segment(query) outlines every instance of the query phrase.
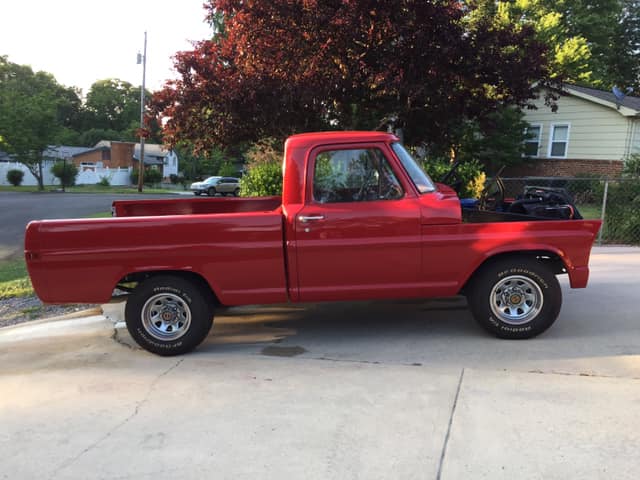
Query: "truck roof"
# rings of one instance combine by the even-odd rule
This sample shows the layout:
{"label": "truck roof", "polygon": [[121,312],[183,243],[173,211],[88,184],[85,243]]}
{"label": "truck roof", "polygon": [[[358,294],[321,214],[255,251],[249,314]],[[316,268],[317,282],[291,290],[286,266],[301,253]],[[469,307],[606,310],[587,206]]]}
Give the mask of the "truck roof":
{"label": "truck roof", "polygon": [[336,142],[344,143],[361,142],[392,142],[399,141],[398,137],[390,133],[377,131],[326,131],[322,132],[315,132],[292,135],[287,139],[286,146],[290,148],[302,147],[320,144],[327,142],[331,143]]}

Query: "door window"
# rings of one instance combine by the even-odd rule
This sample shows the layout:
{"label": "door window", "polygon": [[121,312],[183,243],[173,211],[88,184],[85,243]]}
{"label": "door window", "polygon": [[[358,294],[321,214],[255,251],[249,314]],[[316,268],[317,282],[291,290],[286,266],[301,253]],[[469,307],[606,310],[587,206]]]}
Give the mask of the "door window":
{"label": "door window", "polygon": [[384,200],[395,200],[404,197],[404,191],[383,153],[379,149],[372,148],[368,149],[349,149],[324,151],[316,156],[314,171],[314,200],[320,203],[354,202]]}

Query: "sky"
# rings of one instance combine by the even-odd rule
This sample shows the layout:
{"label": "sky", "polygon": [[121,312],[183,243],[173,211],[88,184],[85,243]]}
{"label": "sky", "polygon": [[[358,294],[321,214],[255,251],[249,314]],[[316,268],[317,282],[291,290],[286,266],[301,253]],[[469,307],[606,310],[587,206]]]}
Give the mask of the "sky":
{"label": "sky", "polygon": [[202,0],[2,0],[0,8],[0,55],[8,55],[10,62],[32,66],[35,71],[42,70],[53,74],[61,85],[80,87],[85,95],[94,81],[109,78],[118,78],[139,86],[142,82],[142,65],[136,65],[136,54],[143,51],[145,29],[148,33],[146,80],[147,90],[158,90],[168,78],[176,78],[171,58],[176,52],[191,49],[191,42],[211,37],[211,28],[204,21],[205,13]]}

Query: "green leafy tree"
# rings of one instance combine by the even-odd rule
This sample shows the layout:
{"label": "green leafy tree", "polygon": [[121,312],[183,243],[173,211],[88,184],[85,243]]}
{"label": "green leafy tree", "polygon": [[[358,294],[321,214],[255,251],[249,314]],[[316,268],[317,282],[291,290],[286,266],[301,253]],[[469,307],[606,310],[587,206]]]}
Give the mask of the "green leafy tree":
{"label": "green leafy tree", "polygon": [[[140,88],[120,79],[105,79],[94,82],[88,91],[84,108],[84,141],[91,140],[96,142],[84,144],[92,145],[101,139],[127,141],[136,141],[139,135],[138,130],[140,126]],[[159,138],[158,134],[159,128],[152,122],[146,122],[151,141],[158,142]],[[151,98],[151,92],[145,91],[145,98]],[[95,140],[100,132],[107,136]]]}
{"label": "green leafy tree", "polygon": [[0,149],[14,155],[17,160],[24,164],[37,179],[39,189],[43,191],[43,152],[48,145],[59,144],[74,126],[74,112],[78,105],[77,92],[58,84],[53,76],[44,72],[33,72],[31,67],[11,63],[6,56],[0,58]]}
{"label": "green leafy tree", "polygon": [[66,187],[75,185],[76,178],[78,174],[78,168],[72,163],[59,161],[54,164],[51,168],[51,172],[60,182],[61,186]]}

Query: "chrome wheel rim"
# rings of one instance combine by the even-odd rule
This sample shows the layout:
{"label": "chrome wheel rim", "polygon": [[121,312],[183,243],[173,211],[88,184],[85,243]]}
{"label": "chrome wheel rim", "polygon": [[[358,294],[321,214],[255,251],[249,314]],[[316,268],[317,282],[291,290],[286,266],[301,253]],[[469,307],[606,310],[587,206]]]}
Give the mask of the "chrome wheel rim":
{"label": "chrome wheel rim", "polygon": [[176,295],[168,293],[151,296],[144,305],[142,310],[141,317],[143,326],[147,332],[156,339],[163,341],[173,341],[185,335],[189,328],[191,321],[191,311],[187,303],[180,297]]}
{"label": "chrome wheel rim", "polygon": [[521,325],[527,323],[538,315],[542,308],[544,303],[543,294],[538,284],[527,277],[515,275],[504,278],[495,284],[490,294],[490,304],[492,313],[501,321],[510,325]]}

